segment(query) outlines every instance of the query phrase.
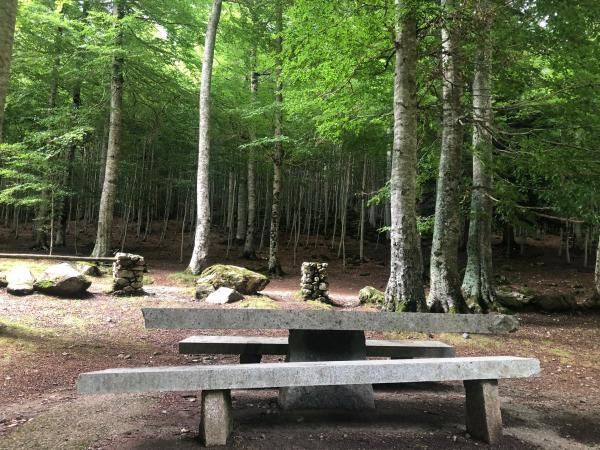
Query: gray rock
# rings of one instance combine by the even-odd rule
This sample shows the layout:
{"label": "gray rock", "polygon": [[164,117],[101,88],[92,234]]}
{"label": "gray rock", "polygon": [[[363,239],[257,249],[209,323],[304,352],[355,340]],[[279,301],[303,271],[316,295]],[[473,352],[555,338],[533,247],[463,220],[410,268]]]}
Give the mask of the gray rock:
{"label": "gray rock", "polygon": [[78,297],[83,296],[92,283],[71,265],[66,263],[54,265],[49,267],[43,273],[34,283],[34,289],[42,293],[62,297]]}
{"label": "gray rock", "polygon": [[381,305],[384,303],[385,295],[384,293],[371,286],[366,286],[359,291],[359,298],[361,305],[366,303],[370,304]]}
{"label": "gray rock", "polygon": [[244,298],[240,293],[233,289],[224,287],[220,287],[219,289],[207,296],[205,300],[207,303],[218,304],[223,304],[230,303],[241,300]]}
{"label": "gray rock", "polygon": [[568,311],[576,309],[578,305],[576,299],[573,295],[563,294],[546,294],[544,295],[538,295],[534,297],[531,303],[537,308],[542,310],[551,312]]}
{"label": "gray rock", "polygon": [[29,295],[33,293],[33,286],[35,279],[30,270],[25,266],[15,266],[6,274],[7,288],[7,292],[10,294],[20,296]]}
{"label": "gray rock", "polygon": [[534,296],[528,295],[517,291],[513,291],[497,290],[496,301],[501,305],[512,310],[520,310],[528,306],[532,301]]}
{"label": "gray rock", "polygon": [[199,283],[196,287],[196,299],[201,300],[203,300],[215,291],[215,289],[211,284],[205,283]]}
{"label": "gray rock", "polygon": [[204,270],[197,281],[197,284],[208,284],[212,286],[216,289],[223,287],[231,288],[245,295],[254,295],[263,290],[270,282],[269,278],[261,274],[238,266],[217,264],[210,267]]}
{"label": "gray rock", "polygon": [[101,277],[103,274],[99,267],[95,265],[87,264],[80,264],[76,267],[82,275],[94,277]]}
{"label": "gray rock", "polygon": [[6,274],[2,272],[1,274],[0,272],[0,288],[4,288],[7,287],[8,283],[6,278]]}

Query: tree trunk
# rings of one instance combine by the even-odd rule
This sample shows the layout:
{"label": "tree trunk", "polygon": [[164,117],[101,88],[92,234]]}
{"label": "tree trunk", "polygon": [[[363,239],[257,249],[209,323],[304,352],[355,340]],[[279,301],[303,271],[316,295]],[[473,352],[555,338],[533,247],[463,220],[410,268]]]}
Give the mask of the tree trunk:
{"label": "tree trunk", "polygon": [[280,203],[282,176],[282,166],[284,155],[282,139],[282,129],[283,115],[282,108],[283,104],[282,83],[282,42],[283,12],[282,0],[278,0],[276,8],[276,36],[275,40],[276,58],[275,76],[276,80],[275,107],[275,128],[274,133],[275,141],[273,157],[273,182],[269,254],[268,269],[268,274],[278,276],[283,273],[280,262],[278,253],[279,241],[280,213],[281,207]]}
{"label": "tree trunk", "polygon": [[441,5],[444,10],[444,25],[442,29],[443,112],[443,125],[441,150],[437,188],[435,218],[430,265],[430,290],[427,305],[432,312],[466,313],[467,308],[461,293],[458,271],[458,247],[460,232],[460,198],[461,158],[463,141],[460,121],[461,107],[462,85],[459,68],[460,63],[457,22],[453,12],[454,0],[441,0]]}
{"label": "tree trunk", "polygon": [[118,177],[118,163],[121,143],[122,121],[123,86],[124,81],[123,74],[124,59],[122,55],[123,35],[121,20],[124,16],[125,10],[125,0],[116,0],[113,5],[113,14],[116,18],[118,30],[115,40],[115,48],[116,52],[113,57],[112,66],[111,89],[111,100],[109,132],[104,179],[99,211],[96,242],[91,255],[96,257],[109,255],[111,248],[112,226]]}
{"label": "tree trunk", "polygon": [[17,10],[17,0],[3,0],[0,4],[0,144],[2,141],[4,112],[12,55],[13,44]]}
{"label": "tree trunk", "polygon": [[220,18],[222,0],[214,0],[205,38],[205,45],[202,66],[202,71],[199,102],[199,140],[197,180],[197,217],[193,253],[188,268],[193,274],[198,274],[206,266],[209,248],[210,218],[209,183],[210,129],[210,92],[213,61],[217,29]]}
{"label": "tree trunk", "polygon": [[396,57],[394,87],[394,134],[392,154],[391,181],[391,262],[390,275],[385,294],[385,309],[393,311],[425,311],[426,307],[422,277],[422,258],[416,220],[417,119],[416,65],[417,61],[416,21],[413,10],[402,13],[397,3],[397,26],[395,48]]}
{"label": "tree trunk", "polygon": [[235,239],[237,243],[243,243],[245,240],[247,221],[248,200],[247,193],[247,165],[246,158],[242,158],[246,163],[241,171],[239,175],[237,199],[237,218]]}
{"label": "tree trunk", "polygon": [[[254,149],[251,147],[248,153],[247,168],[247,218],[246,233],[243,254],[244,258],[251,259],[256,259],[255,247],[256,221],[256,157]],[[251,49],[251,62],[250,85],[252,104],[255,106],[258,89],[258,74],[256,70],[257,62],[257,51],[255,47]],[[250,140],[253,141],[257,138],[253,124],[250,127]]]}
{"label": "tree trunk", "polygon": [[473,175],[469,232],[467,248],[468,259],[462,286],[462,292],[470,309],[475,312],[486,312],[495,309],[495,292],[492,261],[492,223],[493,207],[491,198],[492,180],[491,168],[492,156],[492,137],[489,131],[493,121],[491,87],[491,49],[490,36],[492,21],[489,0],[479,0],[476,4],[475,14],[477,27],[484,34],[478,41],[475,58],[475,70],[472,90],[473,94]]}

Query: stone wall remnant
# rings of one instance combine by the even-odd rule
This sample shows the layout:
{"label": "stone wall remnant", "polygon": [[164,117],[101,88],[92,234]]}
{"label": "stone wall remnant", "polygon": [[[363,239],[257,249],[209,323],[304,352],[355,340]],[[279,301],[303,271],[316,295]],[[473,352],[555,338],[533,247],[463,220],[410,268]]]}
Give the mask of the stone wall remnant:
{"label": "stone wall remnant", "polygon": [[139,295],[144,294],[143,285],[144,272],[146,272],[146,265],[144,257],[138,255],[126,253],[117,253],[115,256],[116,260],[113,264],[113,294],[118,295]]}
{"label": "stone wall remnant", "polygon": [[328,263],[308,262],[303,262],[301,270],[302,274],[301,281],[301,297],[305,300],[315,300],[330,303],[329,292],[329,285],[327,271]]}

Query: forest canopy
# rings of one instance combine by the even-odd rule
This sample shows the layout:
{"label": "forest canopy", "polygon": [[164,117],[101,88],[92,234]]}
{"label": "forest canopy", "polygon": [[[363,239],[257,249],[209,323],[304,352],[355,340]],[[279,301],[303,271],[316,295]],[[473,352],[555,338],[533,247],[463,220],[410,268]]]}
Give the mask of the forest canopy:
{"label": "forest canopy", "polygon": [[[569,237],[585,240],[585,260],[598,234],[600,179],[600,6],[596,0],[476,0],[412,1],[240,0],[236,1],[160,0],[19,0],[13,47],[1,46],[4,67],[10,66],[10,76],[0,73],[7,93],[0,136],[0,215],[16,237],[32,232],[32,246],[45,251],[66,244],[68,234],[109,223],[109,242],[93,251],[98,255],[126,247],[128,226],[136,235],[182,233],[182,257],[187,258],[199,217],[210,216],[211,227],[225,230],[232,245],[241,244],[245,255],[252,258],[270,246],[270,269],[279,270],[273,241],[281,230],[293,247],[324,239],[346,259],[344,240],[347,236],[370,242],[393,240],[406,199],[399,199],[414,175],[415,230],[434,247],[429,308],[460,311],[465,305],[448,303],[444,298],[460,288],[455,246],[466,246],[478,214],[483,238],[487,228],[509,240],[515,234],[526,235],[549,223]],[[208,214],[199,214],[197,198],[199,127],[198,95],[211,22],[216,31],[209,89],[210,114],[207,122],[209,159],[206,193]],[[494,294],[473,293],[479,300],[469,302],[473,286],[461,285],[470,308],[487,310]],[[412,144],[400,140],[412,134],[409,118],[414,117],[414,172],[404,159]],[[423,293],[405,287],[418,303],[388,308],[417,308]],[[428,255],[413,254],[415,264],[428,266]],[[452,280],[449,288],[435,288],[437,277]],[[400,234],[397,241],[410,246],[411,235]],[[108,185],[114,187],[113,198],[102,199]],[[388,298],[403,295],[388,290]]]}

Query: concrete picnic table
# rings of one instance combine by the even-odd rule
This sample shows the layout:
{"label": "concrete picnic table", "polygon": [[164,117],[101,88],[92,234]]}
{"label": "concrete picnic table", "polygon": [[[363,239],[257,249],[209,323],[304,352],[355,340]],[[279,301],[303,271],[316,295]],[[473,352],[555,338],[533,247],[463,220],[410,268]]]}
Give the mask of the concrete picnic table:
{"label": "concrete picnic table", "polygon": [[[232,330],[289,329],[289,351],[286,361],[291,362],[316,361],[346,361],[367,359],[365,331],[445,333],[500,334],[515,331],[518,327],[518,320],[511,316],[503,315],[408,313],[324,310],[297,310],[176,308],[142,308],[146,329],[227,329]],[[372,385],[343,385],[335,386],[291,387],[280,389],[280,402],[283,408],[327,408],[360,409],[375,408]]]}

